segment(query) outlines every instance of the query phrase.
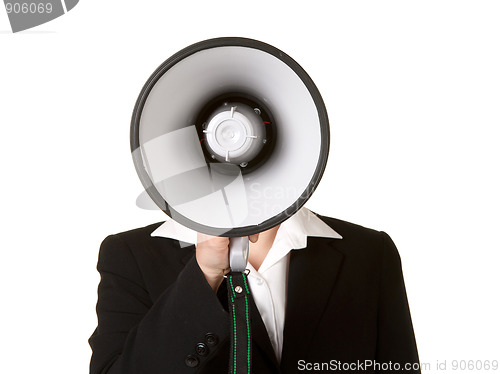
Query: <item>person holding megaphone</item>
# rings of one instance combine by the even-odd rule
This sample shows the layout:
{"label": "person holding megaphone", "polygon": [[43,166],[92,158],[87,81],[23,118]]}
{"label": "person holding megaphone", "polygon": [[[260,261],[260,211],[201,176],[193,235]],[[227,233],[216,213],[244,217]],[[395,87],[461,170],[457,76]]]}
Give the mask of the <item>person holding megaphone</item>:
{"label": "person holding megaphone", "polygon": [[255,40],[240,38],[217,38],[194,44],[173,55],[154,72],[139,95],[132,119],[131,146],[135,167],[149,196],[168,216],[167,221],[106,237],[101,246],[97,268],[101,275],[97,304],[98,326],[89,340],[93,353],[90,365],[90,374],[215,373],[289,373],[332,371],[379,373],[401,371],[420,374],[417,350],[398,251],[386,233],[317,214],[304,207],[320,180],[326,165],[329,147],[329,126],[325,107],[318,90],[306,72],[289,56],[272,46]]}

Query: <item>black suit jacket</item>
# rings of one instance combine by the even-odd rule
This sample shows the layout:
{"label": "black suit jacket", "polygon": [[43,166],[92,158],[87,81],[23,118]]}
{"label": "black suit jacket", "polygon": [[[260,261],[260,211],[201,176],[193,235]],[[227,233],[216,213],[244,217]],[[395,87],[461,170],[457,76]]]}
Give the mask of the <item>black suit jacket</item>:
{"label": "black suit jacket", "polygon": [[[291,252],[290,258],[282,362],[278,365],[265,328],[257,309],[252,301],[253,347],[253,373],[299,373],[340,369],[345,372],[386,372],[419,362],[401,268],[400,257],[394,244],[387,234],[335,219],[319,217],[343,236],[342,240],[309,237],[307,249]],[[91,374],[226,373],[228,369],[229,339],[229,322],[224,299],[224,284],[217,295],[213,292],[196,262],[194,246],[181,247],[177,240],[149,236],[161,223],[107,237],[102,243],[97,268],[101,275],[97,304],[98,326],[89,341],[93,351],[90,367]],[[406,373],[416,373],[420,370],[405,370]]]}

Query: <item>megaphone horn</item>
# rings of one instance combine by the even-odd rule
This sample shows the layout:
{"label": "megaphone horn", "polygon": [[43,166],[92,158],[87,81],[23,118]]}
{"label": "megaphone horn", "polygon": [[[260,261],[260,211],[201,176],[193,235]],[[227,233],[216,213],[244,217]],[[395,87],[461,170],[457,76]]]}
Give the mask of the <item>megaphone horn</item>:
{"label": "megaphone horn", "polygon": [[[264,231],[279,224],[296,212],[309,198],[319,182],[326,165],[329,148],[329,125],[325,106],[318,90],[311,79],[297,62],[280,50],[266,43],[246,38],[216,38],[193,44],[167,59],[148,79],[137,100],[131,123],[131,149],[136,169],[146,190],[155,203],[174,220],[196,231],[212,235],[232,237],[243,237]],[[278,194],[268,191],[287,191]]]}

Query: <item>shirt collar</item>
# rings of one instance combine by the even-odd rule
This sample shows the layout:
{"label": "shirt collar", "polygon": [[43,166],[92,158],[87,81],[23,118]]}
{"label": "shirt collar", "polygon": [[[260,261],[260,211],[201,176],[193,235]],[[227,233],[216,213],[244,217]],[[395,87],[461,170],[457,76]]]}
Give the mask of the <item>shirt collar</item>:
{"label": "shirt collar", "polygon": [[196,244],[197,240],[197,232],[182,225],[178,223],[168,216],[167,219],[164,223],[151,233],[151,237],[161,237],[174,239],[183,242],[191,244]]}
{"label": "shirt collar", "polygon": [[294,215],[280,225],[275,241],[280,241],[285,240],[289,241],[290,248],[295,249],[301,249],[307,247],[307,237],[322,237],[327,238],[342,239],[342,236],[339,234],[308,209],[303,207]]}
{"label": "shirt collar", "polygon": [[261,275],[285,258],[291,250],[300,250],[307,247],[307,237],[322,237],[326,238],[343,239],[340,235],[312,212],[306,208],[302,208],[295,214],[287,220],[282,223],[279,228],[272,246],[261,265],[258,271]]}
{"label": "shirt collar", "polygon": [[[303,207],[295,214],[281,224],[276,237],[275,242],[280,242],[284,241],[288,242],[286,246],[292,249],[301,249],[307,247],[307,237],[320,237],[342,239],[342,236],[340,235],[308,209]],[[180,224],[169,217],[164,223],[151,233],[151,236],[169,238],[191,244],[195,244],[197,240],[197,235],[196,231],[190,229]]]}

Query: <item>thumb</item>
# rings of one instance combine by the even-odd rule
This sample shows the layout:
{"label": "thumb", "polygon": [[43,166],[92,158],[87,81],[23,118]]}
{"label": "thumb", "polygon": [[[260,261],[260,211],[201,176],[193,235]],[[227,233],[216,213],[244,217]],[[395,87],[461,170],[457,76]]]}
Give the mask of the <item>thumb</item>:
{"label": "thumb", "polygon": [[249,236],[249,238],[250,242],[255,243],[257,242],[259,237],[259,233],[252,235]]}

